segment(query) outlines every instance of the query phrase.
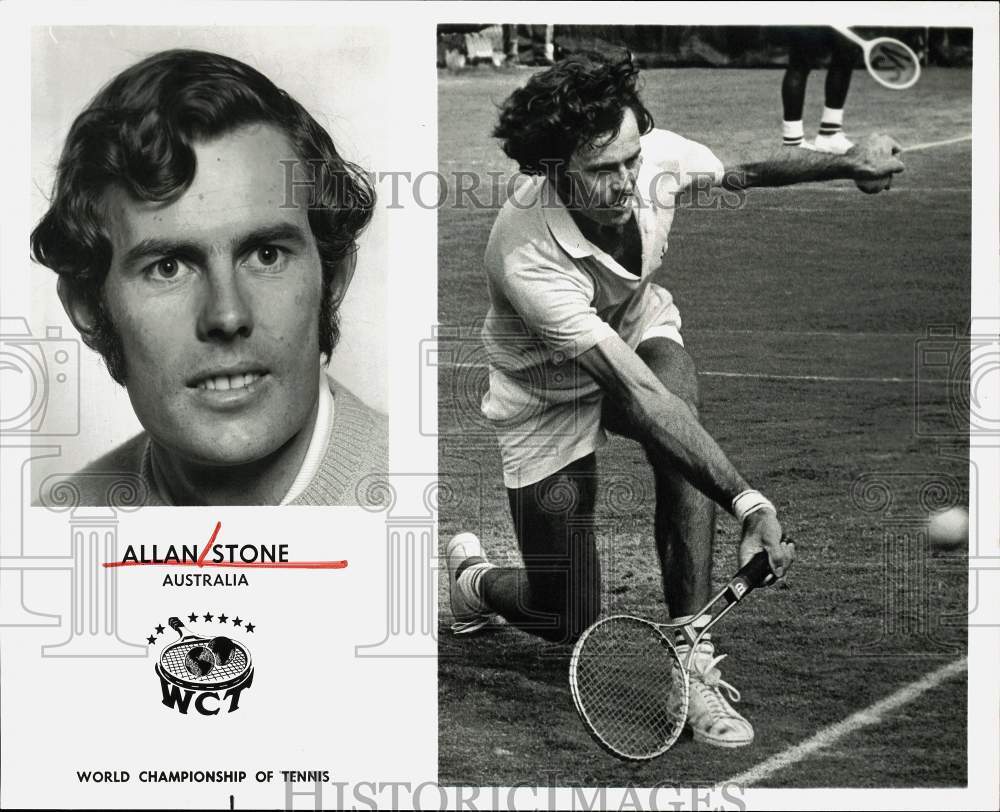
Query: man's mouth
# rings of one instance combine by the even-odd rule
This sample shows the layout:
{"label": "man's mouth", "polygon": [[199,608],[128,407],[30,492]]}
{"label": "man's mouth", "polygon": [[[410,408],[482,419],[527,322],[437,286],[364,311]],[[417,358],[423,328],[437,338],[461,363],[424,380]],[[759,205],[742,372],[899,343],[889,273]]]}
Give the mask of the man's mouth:
{"label": "man's mouth", "polygon": [[612,202],[609,208],[620,210],[623,210],[627,208],[631,208],[633,195],[631,194],[623,194]]}
{"label": "man's mouth", "polygon": [[267,371],[260,368],[241,370],[220,370],[216,372],[202,373],[187,382],[188,387],[204,391],[223,391],[247,389],[266,375]]}
{"label": "man's mouth", "polygon": [[199,381],[197,385],[197,389],[208,390],[225,390],[246,388],[263,376],[256,373],[248,373],[248,374],[225,376],[219,376]]}

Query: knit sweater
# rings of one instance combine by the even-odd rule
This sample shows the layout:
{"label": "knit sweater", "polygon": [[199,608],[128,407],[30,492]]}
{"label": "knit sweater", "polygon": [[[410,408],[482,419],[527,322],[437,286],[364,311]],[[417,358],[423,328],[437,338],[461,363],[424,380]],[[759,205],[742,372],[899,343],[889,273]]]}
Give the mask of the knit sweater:
{"label": "knit sweater", "polygon": [[[331,379],[330,386],[334,401],[334,412],[327,447],[317,472],[308,485],[290,504],[297,505],[377,505],[380,488],[370,488],[373,477],[388,475],[388,417],[367,406],[345,388]],[[166,504],[157,491],[151,463],[151,445],[147,432],[142,432],[92,463],[76,474],[48,482],[41,504],[63,505],[67,503],[83,506],[162,506]]]}

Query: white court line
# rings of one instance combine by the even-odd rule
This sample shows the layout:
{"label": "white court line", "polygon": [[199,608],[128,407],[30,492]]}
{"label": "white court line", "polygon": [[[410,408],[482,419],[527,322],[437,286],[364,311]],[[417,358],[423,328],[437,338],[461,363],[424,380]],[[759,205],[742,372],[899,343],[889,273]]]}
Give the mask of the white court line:
{"label": "white court line", "polygon": [[804,331],[792,330],[772,330],[724,328],[691,327],[684,332],[688,335],[706,333],[770,336],[807,336],[860,338],[875,337],[889,337],[918,339],[927,337],[923,333],[901,332],[869,331],[809,330]]}
{"label": "white court line", "polygon": [[927,142],[909,146],[903,147],[903,152],[905,153],[924,150],[972,140],[972,133],[968,135],[934,142]]}
{"label": "white court line", "polygon": [[[797,375],[716,371],[708,371],[699,371],[697,375],[711,377],[736,378],[771,380],[830,382],[845,382],[908,384],[917,384],[917,378],[885,377],[827,376],[817,375]],[[489,367],[484,364],[462,362],[454,363],[442,362],[436,366],[458,369],[480,369],[485,370]],[[921,384],[949,384],[953,382],[948,379],[934,379],[930,380],[921,380]]]}
{"label": "white court line", "polygon": [[[698,374],[702,376],[729,378],[741,378],[773,380],[837,382],[890,383],[899,383],[914,384],[918,380],[914,378],[886,377],[823,376],[819,375],[798,375],[712,371],[699,371]],[[924,383],[939,383],[948,384],[949,380],[937,380],[920,382]]]}
{"label": "white court line", "polygon": [[807,740],[781,752],[750,769],[727,780],[723,785],[749,786],[758,783],[779,771],[802,761],[816,752],[832,745],[844,737],[864,727],[877,724],[889,713],[913,701],[927,691],[968,669],[968,659],[964,657],[959,660],[948,664],[903,687],[888,697],[856,713],[840,722],[826,727]]}
{"label": "white court line", "polygon": [[[801,192],[831,194],[857,194],[857,188],[846,185],[830,185],[828,181],[822,184],[807,184],[779,187],[752,187],[746,191],[755,195],[759,195],[763,192],[768,192],[780,194],[793,190],[797,193]],[[921,194],[942,193],[967,194],[971,192],[971,187],[894,187],[886,191],[893,194],[904,193],[917,193]],[[901,179],[906,180],[905,172]],[[842,182],[850,179],[841,178]]]}

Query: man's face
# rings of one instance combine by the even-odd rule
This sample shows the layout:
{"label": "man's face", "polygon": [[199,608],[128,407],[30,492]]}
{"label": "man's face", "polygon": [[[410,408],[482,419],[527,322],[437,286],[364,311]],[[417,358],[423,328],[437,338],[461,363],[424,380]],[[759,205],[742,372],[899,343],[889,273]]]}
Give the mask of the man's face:
{"label": "man's face", "polygon": [[633,111],[627,107],[618,135],[605,144],[606,137],[599,137],[595,144],[583,145],[572,154],[566,168],[570,192],[570,200],[575,212],[603,226],[621,226],[630,218],[634,200],[636,178],[641,164],[640,132]]}
{"label": "man's face", "polygon": [[280,131],[267,125],[252,125],[195,146],[197,170],[192,184],[181,197],[169,204],[139,202],[117,187],[105,194],[114,257],[103,287],[104,301],[124,347],[125,385],[140,422],[161,447],[190,461],[210,465],[233,465],[257,460],[277,450],[306,426],[317,397],[319,376],[318,325],[322,284],[320,257],[308,221],[307,200],[285,201],[284,161],[296,158],[290,144]]}

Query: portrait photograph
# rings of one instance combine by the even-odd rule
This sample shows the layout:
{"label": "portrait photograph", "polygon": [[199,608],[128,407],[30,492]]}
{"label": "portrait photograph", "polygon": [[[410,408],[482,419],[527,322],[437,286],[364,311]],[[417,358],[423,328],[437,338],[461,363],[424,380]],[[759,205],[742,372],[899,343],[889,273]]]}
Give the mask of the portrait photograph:
{"label": "portrait photograph", "polygon": [[356,505],[363,477],[388,470],[386,291],[388,229],[375,187],[375,170],[387,168],[391,145],[381,132],[372,91],[385,78],[384,58],[363,29],[321,33],[307,29],[219,28],[96,26],[35,28],[32,45],[31,163],[32,179],[32,320],[42,335],[26,335],[45,377],[25,429],[61,437],[62,453],[33,463],[34,502],[102,504],[118,482],[142,505]]}

